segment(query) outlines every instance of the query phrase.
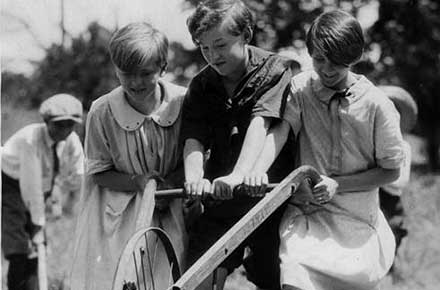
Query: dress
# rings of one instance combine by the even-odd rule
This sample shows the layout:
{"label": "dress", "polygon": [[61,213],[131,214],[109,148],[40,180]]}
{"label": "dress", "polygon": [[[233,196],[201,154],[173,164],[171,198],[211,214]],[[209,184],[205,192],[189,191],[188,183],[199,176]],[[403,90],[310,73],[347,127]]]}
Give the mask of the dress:
{"label": "dress", "polygon": [[[298,204],[293,197],[285,212],[280,225],[280,235],[281,283],[307,290],[320,289],[375,289],[381,278],[385,276],[393,261],[395,242],[391,231],[379,207],[378,198],[378,188],[369,191],[337,192],[331,201],[324,206]],[[323,86],[314,72],[305,72],[292,78],[292,88],[285,115],[299,141],[299,165],[309,164],[316,168],[320,173],[328,176],[349,175],[377,167],[392,169],[398,169],[403,158],[403,147],[399,124],[399,116],[392,103],[382,92],[363,76],[355,75],[357,82],[349,88],[345,98],[339,101],[336,111],[330,109],[330,101],[335,92]]]}
{"label": "dress", "polygon": [[[178,145],[181,117],[181,108],[186,89],[164,81],[159,81],[163,98],[162,103],[157,111],[148,116],[142,114],[133,109],[127,102],[120,87],[101,97],[92,104],[87,120],[86,131],[86,171],[80,203],[80,211],[77,224],[70,282],[70,289],[110,290],[119,257],[125,244],[133,234],[143,192],[119,192],[98,186],[92,179],[93,174],[111,169],[131,174],[144,174],[154,170],[164,177],[181,165],[181,151]],[[186,234],[184,226],[181,199],[170,202],[170,209],[164,212],[152,211],[145,221],[145,226],[159,226],[168,232],[181,265],[184,263],[183,255],[186,244]],[[159,253],[156,258],[159,265],[167,257]],[[151,209],[154,209],[154,196],[150,196]]]}

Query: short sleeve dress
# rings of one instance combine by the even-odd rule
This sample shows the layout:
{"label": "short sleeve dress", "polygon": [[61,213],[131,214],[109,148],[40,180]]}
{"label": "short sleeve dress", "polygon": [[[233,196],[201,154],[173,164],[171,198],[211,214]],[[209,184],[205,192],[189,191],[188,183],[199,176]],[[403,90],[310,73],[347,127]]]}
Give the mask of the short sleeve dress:
{"label": "short sleeve dress", "polygon": [[[70,289],[81,290],[106,290],[111,289],[112,283],[118,260],[125,245],[134,232],[143,192],[118,192],[97,185],[92,178],[93,174],[111,169],[130,174],[143,174],[154,171],[164,177],[178,167],[182,155],[178,140],[181,120],[181,109],[186,89],[164,81],[159,81],[163,98],[162,103],[158,110],[147,116],[138,112],[128,104],[120,87],[101,97],[92,104],[86,124],[85,156],[85,175],[80,202],[80,210],[75,235],[74,251],[70,281]],[[169,234],[180,264],[184,263],[183,256],[187,238],[183,220],[181,200],[172,201],[168,210],[164,212],[154,211],[154,195],[149,197],[150,213],[144,222],[146,226],[159,226]],[[165,255],[158,255],[155,262],[159,269],[162,262],[167,263]]]}
{"label": "short sleeve dress", "polygon": [[[311,204],[299,204],[292,198],[282,219],[280,226],[280,234],[281,284],[291,285],[305,290],[338,289],[375,289],[392,265],[395,243],[393,235],[379,207],[377,188],[369,191],[361,190],[353,192],[337,192],[331,201],[323,206]],[[356,83],[348,89],[345,98],[337,100],[337,106],[330,105],[334,91],[323,86],[315,72],[310,71],[299,74],[293,78],[285,118],[290,124],[299,142],[299,165],[312,165],[323,175],[332,176],[350,175],[378,167],[392,169],[399,168],[403,159],[402,138],[399,125],[399,115],[391,101],[365,77],[356,74]]]}

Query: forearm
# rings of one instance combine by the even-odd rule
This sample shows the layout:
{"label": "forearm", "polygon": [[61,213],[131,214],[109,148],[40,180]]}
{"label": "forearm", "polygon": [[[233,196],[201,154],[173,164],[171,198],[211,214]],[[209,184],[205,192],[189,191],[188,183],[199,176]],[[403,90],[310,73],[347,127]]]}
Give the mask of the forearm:
{"label": "forearm", "polygon": [[186,181],[193,181],[198,180],[202,178],[204,174],[204,168],[203,170],[204,162],[204,147],[198,140],[194,139],[186,139],[184,147],[184,173]]}
{"label": "forearm", "polygon": [[338,192],[362,191],[367,190],[371,190],[392,182],[398,178],[399,174],[399,169],[386,169],[378,167],[351,175],[339,176],[330,176],[339,183]]}
{"label": "forearm", "polygon": [[250,172],[256,163],[257,159],[264,147],[264,142],[260,141],[265,139],[271,122],[270,118],[256,117],[251,120],[251,121],[246,133],[245,139],[242,146],[239,157],[233,170],[234,173],[246,174]]}
{"label": "forearm", "polygon": [[254,172],[258,173],[262,173],[266,172],[270,167],[280,152],[286,142],[290,128],[287,122],[283,121],[281,123],[270,129],[269,133],[265,139],[264,146],[260,155],[252,170]]}
{"label": "forearm", "polygon": [[113,170],[106,171],[94,174],[93,177],[96,183],[101,186],[117,191],[143,191],[144,185],[141,179],[142,176],[133,174],[124,173]]}

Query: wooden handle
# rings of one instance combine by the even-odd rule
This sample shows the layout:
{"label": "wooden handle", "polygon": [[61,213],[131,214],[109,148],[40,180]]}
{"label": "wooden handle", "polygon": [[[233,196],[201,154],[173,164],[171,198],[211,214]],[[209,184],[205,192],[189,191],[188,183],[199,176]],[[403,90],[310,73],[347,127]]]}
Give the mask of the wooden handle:
{"label": "wooden handle", "polygon": [[156,180],[150,179],[147,183],[144,190],[141,202],[140,207],[136,221],[135,228],[137,230],[150,226],[154,210],[154,201],[157,184]]}
{"label": "wooden handle", "polygon": [[[167,198],[165,199],[172,198],[186,198],[189,196],[185,193],[185,189],[168,189],[166,190],[160,190],[156,191],[156,195],[155,193],[156,198]],[[267,185],[266,192],[270,191],[278,185],[278,183],[271,183]],[[243,194],[242,192],[244,191],[236,191],[238,192],[234,192],[234,194],[242,195]],[[209,196],[209,194],[206,195]]]}
{"label": "wooden handle", "polygon": [[38,278],[39,290],[48,290],[48,286],[46,257],[46,249],[44,243],[38,243],[37,247],[38,259]]}

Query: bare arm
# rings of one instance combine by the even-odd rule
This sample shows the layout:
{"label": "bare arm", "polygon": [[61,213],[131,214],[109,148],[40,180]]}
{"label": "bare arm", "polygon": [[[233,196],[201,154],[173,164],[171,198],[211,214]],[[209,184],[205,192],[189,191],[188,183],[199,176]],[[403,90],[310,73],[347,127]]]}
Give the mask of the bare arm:
{"label": "bare arm", "polygon": [[203,165],[204,147],[198,140],[194,139],[187,139],[184,146],[184,163],[185,181],[190,182],[202,178],[204,174]]}
{"label": "bare arm", "polygon": [[242,183],[245,175],[249,173],[253,167],[264,146],[264,142],[262,142],[266,137],[271,120],[269,118],[259,117],[254,117],[251,121],[247,130],[246,134],[240,153],[239,157],[235,165],[233,170],[229,175],[217,178],[213,182],[212,190],[215,198],[222,199],[231,199],[233,190],[236,186]]}
{"label": "bare arm", "polygon": [[399,177],[399,169],[388,169],[377,167],[362,172],[350,175],[338,176],[332,176],[331,178],[335,180],[339,185],[338,192],[345,192],[356,191],[371,190],[384,185],[392,182]]}
{"label": "bare arm", "polygon": [[252,167],[252,172],[259,173],[265,173],[270,167],[280,152],[284,145],[287,139],[289,133],[290,127],[288,123],[284,120],[271,129],[265,139],[264,146],[253,168]]}
{"label": "bare arm", "polygon": [[201,195],[205,192],[211,192],[211,186],[209,181],[203,178],[204,174],[204,147],[198,140],[189,138],[185,141],[184,150],[184,162],[185,184],[185,189],[188,194],[193,195]]}
{"label": "bare arm", "polygon": [[251,121],[246,133],[246,134],[239,157],[235,166],[234,165],[233,173],[237,173],[241,174],[249,172],[254,166],[257,159],[264,147],[264,142],[261,140],[265,140],[271,121],[269,118],[258,117],[254,117]]}
{"label": "bare arm", "polygon": [[266,173],[282,149],[287,139],[290,128],[288,123],[284,121],[271,128],[264,141],[262,150],[252,170],[244,175],[243,183],[247,188],[247,192],[252,196],[261,196],[265,194],[266,185],[268,184],[268,178]]}

